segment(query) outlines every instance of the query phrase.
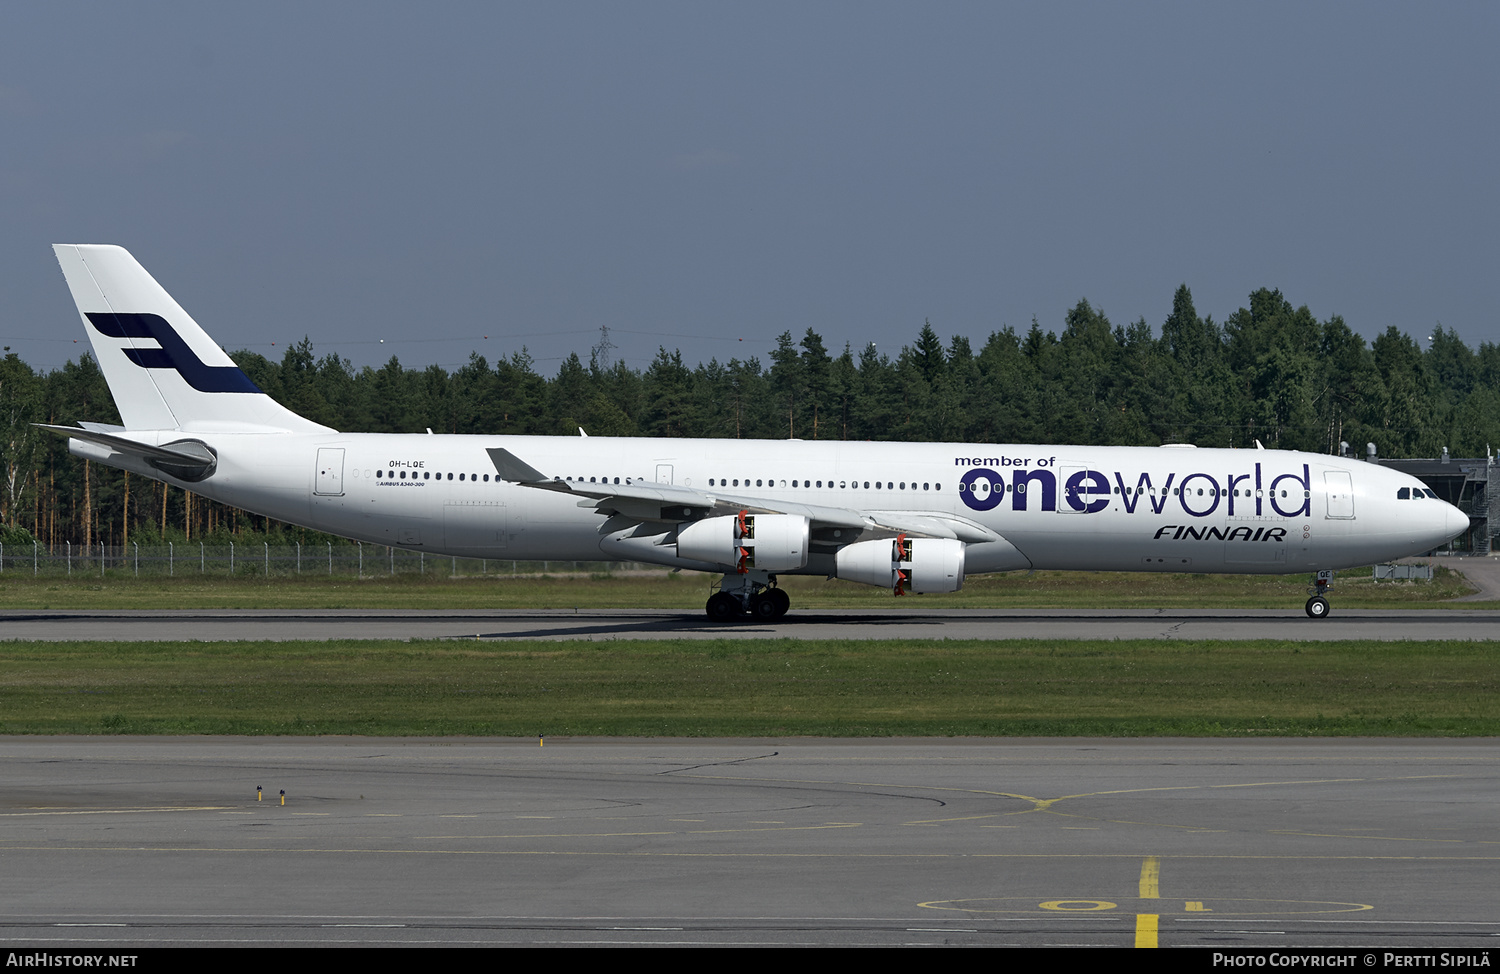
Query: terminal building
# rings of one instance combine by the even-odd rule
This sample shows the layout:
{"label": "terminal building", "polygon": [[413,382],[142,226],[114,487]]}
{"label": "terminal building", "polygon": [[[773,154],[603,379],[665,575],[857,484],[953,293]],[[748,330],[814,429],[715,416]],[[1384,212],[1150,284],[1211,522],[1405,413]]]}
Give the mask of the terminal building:
{"label": "terminal building", "polygon": [[1500,529],[1500,524],[1492,526],[1489,516],[1488,485],[1495,469],[1495,458],[1449,458],[1446,449],[1441,457],[1434,459],[1379,459],[1374,461],[1416,477],[1443,499],[1457,506],[1469,516],[1470,528],[1435,553],[1486,555],[1492,554],[1495,532]]}

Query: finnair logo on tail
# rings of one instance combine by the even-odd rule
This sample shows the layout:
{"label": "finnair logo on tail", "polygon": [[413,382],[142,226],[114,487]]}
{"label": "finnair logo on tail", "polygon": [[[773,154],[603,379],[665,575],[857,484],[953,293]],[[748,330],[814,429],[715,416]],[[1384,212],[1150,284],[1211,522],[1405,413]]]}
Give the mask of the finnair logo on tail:
{"label": "finnair logo on tail", "polygon": [[158,315],[145,313],[89,312],[87,318],[96,330],[109,338],[138,338],[155,340],[160,348],[127,348],[121,349],[130,361],[144,369],[172,369],[179,373],[188,384],[197,391],[211,393],[226,392],[259,394],[263,392],[236,366],[210,366],[202,362],[165,319]]}

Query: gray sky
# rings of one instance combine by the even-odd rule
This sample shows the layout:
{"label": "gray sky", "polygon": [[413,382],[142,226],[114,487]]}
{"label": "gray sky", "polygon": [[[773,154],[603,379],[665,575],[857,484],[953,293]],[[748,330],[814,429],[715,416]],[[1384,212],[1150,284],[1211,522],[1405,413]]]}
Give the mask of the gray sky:
{"label": "gray sky", "polygon": [[528,346],[544,375],[610,327],[618,358],[643,368],[661,344],[694,362],[766,354],[781,331],[818,330],[831,351],[872,341],[893,354],[929,319],[940,334],[982,340],[999,326],[1061,328],[1066,311],[1084,297],[1120,325],[1142,317],[1159,328],[1179,282],[1191,286],[1199,312],[1223,320],[1263,285],[1371,337],[1391,324],[1422,337],[1439,321],[1472,345],[1500,339],[1489,288],[1497,269],[1497,3],[523,3],[48,3],[0,5],[0,339],[36,367],[56,367],[86,346],[49,244],[105,242],[126,246],[221,344],[274,356],[302,337],[357,364],[461,365],[475,349],[491,360]]}

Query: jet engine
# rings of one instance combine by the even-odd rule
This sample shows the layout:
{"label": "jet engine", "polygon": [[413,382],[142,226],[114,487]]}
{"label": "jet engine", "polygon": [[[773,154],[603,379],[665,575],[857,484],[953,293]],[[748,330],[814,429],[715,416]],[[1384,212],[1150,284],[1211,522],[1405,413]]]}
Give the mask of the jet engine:
{"label": "jet engine", "polygon": [[962,589],[965,563],[965,543],[950,539],[909,539],[903,535],[894,539],[860,542],[846,546],[836,552],[835,573],[839,578],[892,589],[899,594],[905,591],[920,593],[947,593]]}
{"label": "jet engine", "polygon": [[731,567],[736,570],[755,569],[772,572],[800,570],[807,565],[810,545],[810,520],[802,516],[741,513],[737,515],[708,518],[683,525],[678,532],[677,549],[679,557]]}

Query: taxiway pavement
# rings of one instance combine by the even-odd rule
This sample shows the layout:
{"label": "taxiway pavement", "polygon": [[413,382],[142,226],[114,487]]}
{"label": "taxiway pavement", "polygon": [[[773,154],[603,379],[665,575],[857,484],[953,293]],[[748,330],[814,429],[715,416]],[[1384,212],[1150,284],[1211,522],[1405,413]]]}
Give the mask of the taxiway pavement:
{"label": "taxiway pavement", "polygon": [[1492,816],[1500,786],[1500,745],[1495,741],[1066,741],[550,740],[501,740],[0,738],[0,852],[6,864],[0,911],[8,944],[67,949],[166,944],[772,944],[1135,945],[1150,935],[1163,946],[1492,946],[1500,932],[1494,879],[1500,860]]}

